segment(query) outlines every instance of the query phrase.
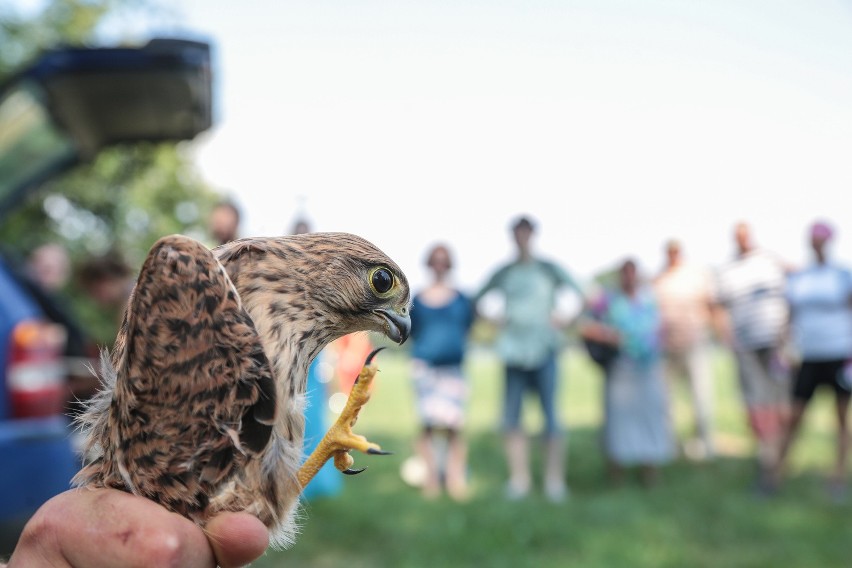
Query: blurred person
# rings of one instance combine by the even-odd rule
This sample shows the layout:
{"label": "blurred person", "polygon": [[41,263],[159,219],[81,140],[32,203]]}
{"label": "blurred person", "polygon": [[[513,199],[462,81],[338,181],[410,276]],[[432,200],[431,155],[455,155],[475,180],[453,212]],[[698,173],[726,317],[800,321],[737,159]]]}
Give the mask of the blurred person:
{"label": "blurred person", "polygon": [[134,283],[132,271],[117,253],[109,253],[103,256],[90,258],[82,264],[80,270],[80,281],[86,291],[100,306],[113,308],[117,307],[124,308],[132,290]]}
{"label": "blurred person", "polygon": [[267,549],[269,538],[268,531],[261,521],[246,513],[223,513],[210,520],[204,529],[184,517],[173,513],[151,500],[114,489],[68,490],[43,504],[27,524],[7,565],[0,562],[0,568],[25,568],[50,567],[85,568],[133,566],[232,567],[242,566],[260,557]]}
{"label": "blurred person", "polygon": [[711,364],[711,332],[712,286],[709,272],[701,267],[684,262],[681,243],[671,239],[665,246],[666,265],[654,281],[653,286],[659,308],[664,368],[670,387],[675,388],[685,377],[689,386],[693,408],[695,437],[684,444],[684,451],[688,458],[703,459],[714,457],[713,432],[713,413],[714,407],[713,376]]}
{"label": "blurred person", "polygon": [[294,224],[293,228],[291,233],[296,235],[299,234],[303,234],[311,232],[310,225],[306,218],[298,218]]}
{"label": "blurred person", "polygon": [[239,208],[233,201],[225,200],[215,205],[210,214],[208,224],[210,233],[215,242],[214,246],[218,246],[238,239],[241,220],[241,213]]}
{"label": "blurred person", "polygon": [[[305,429],[303,447],[305,456],[310,455],[316,448],[329,428],[328,410],[328,402],[329,396],[326,378],[323,374],[323,363],[327,356],[324,349],[314,359],[309,367],[306,383]],[[338,495],[342,489],[342,478],[331,460],[321,467],[317,473],[304,489],[302,495],[303,499],[309,501]],[[310,233],[311,229],[310,223],[304,218],[299,217],[294,223],[290,233],[294,235]]]}
{"label": "blurred person", "polygon": [[62,327],[64,331],[63,365],[66,372],[68,392],[68,409],[71,414],[76,414],[78,407],[75,401],[86,399],[93,394],[98,386],[97,380],[92,376],[89,367],[98,354],[97,346],[81,325],[68,292],[72,272],[70,256],[65,246],[56,242],[48,242],[37,247],[28,255],[25,265],[25,273],[21,281],[36,300],[47,318]]}
{"label": "blurred person", "polygon": [[70,279],[71,273],[71,262],[66,248],[58,243],[51,242],[39,246],[32,251],[28,257],[26,265],[26,269],[28,276],[48,293],[57,293],[62,291]]}
{"label": "blurred person", "polygon": [[[135,283],[134,274],[118,253],[111,252],[103,255],[89,258],[82,262],[77,271],[77,279],[82,290],[90,302],[94,304],[94,309],[90,308],[85,324],[88,336],[86,355],[90,360],[97,360],[99,349],[106,347],[111,348],[122,320],[127,303]],[[82,401],[94,395],[100,387],[100,383],[89,370],[84,373],[77,373],[78,378],[73,389],[77,398]],[[80,405],[74,405],[72,412],[76,414],[80,409]]]}
{"label": "blurred person", "polygon": [[83,263],[79,270],[79,281],[87,295],[101,308],[112,313],[116,321],[120,321],[135,283],[133,272],[118,253],[112,252],[102,256],[90,258]]}
{"label": "blurred person", "polygon": [[416,395],[416,405],[422,429],[417,444],[418,453],[426,467],[426,476],[422,491],[426,497],[433,498],[441,494],[441,473],[436,444],[439,435],[446,439],[445,481],[448,494],[455,500],[467,499],[467,446],[463,436],[468,387],[462,367],[469,332],[474,316],[472,301],[450,283],[450,273],[453,264],[449,248],[441,243],[429,249],[426,264],[431,272],[431,282],[414,296],[411,314],[412,324],[411,338],[413,342],[411,363]]}
{"label": "blurred person", "polygon": [[777,491],[774,469],[777,462],[789,405],[790,374],[784,353],[784,341],[788,310],[785,294],[787,268],[783,262],[773,254],[759,248],[754,243],[750,227],[747,223],[739,222],[734,229],[736,257],[717,269],[714,296],[714,317],[719,335],[734,352],[743,399],[746,407],[749,425],[757,443],[757,463],[758,469],[755,487],[758,494],[771,495]]}
{"label": "blurred person", "polygon": [[617,290],[603,294],[590,305],[595,319],[581,321],[580,331],[582,335],[596,341],[609,344],[617,348],[615,359],[605,368],[603,444],[611,480],[615,483],[621,483],[625,467],[638,466],[643,484],[650,487],[656,483],[660,466],[672,460],[674,453],[674,440],[671,426],[668,395],[662,366],[661,325],[660,314],[651,288],[640,285],[636,263],[628,258],[619,268],[619,284]]}
{"label": "blurred person", "polygon": [[800,428],[805,411],[816,389],[822,386],[833,389],[838,431],[837,436],[836,461],[829,485],[830,495],[836,500],[845,499],[849,440],[847,414],[852,386],[852,273],[849,268],[830,260],[827,249],[833,237],[834,230],[825,222],[816,222],[810,227],[809,237],[813,255],[813,264],[789,275],[787,282],[787,299],[789,304],[791,331],[800,360],[792,389],[792,408],[780,451],[777,474],[780,475],[790,448]]}
{"label": "blurred person", "polygon": [[99,348],[106,347],[111,348],[122,321],[127,304],[135,284],[135,275],[119,253],[112,251],[100,256],[88,258],[78,267],[77,278],[80,286],[86,297],[94,308],[87,321],[87,328]]}
{"label": "blurred person", "polygon": [[374,348],[369,336],[366,332],[356,332],[344,336],[330,343],[327,348],[330,361],[334,368],[334,373],[341,392],[348,394],[351,390],[363,366],[365,359]]}
{"label": "blurred person", "polygon": [[521,410],[525,391],[533,391],[539,398],[544,416],[544,491],[547,498],[554,502],[563,501],[567,494],[565,475],[565,445],[556,410],[557,382],[558,377],[557,356],[563,339],[555,313],[558,291],[568,287],[582,295],[580,288],[566,270],[553,262],[541,259],[533,254],[532,241],[535,230],[534,222],[525,216],[521,216],[511,225],[517,253],[514,260],[498,268],[474,297],[475,306],[488,294],[496,290],[505,302],[505,314],[497,342],[497,350],[504,364],[505,378],[505,395],[503,413],[504,442],[509,473],[506,491],[508,499],[524,498],[529,492],[532,486],[527,435],[522,429]]}
{"label": "blurred person", "polygon": [[70,256],[65,246],[54,241],[37,246],[27,257],[25,268],[25,284],[36,299],[47,317],[51,320],[64,326],[67,332],[66,358],[86,357],[88,339],[68,307],[71,303],[66,291],[72,275]]}

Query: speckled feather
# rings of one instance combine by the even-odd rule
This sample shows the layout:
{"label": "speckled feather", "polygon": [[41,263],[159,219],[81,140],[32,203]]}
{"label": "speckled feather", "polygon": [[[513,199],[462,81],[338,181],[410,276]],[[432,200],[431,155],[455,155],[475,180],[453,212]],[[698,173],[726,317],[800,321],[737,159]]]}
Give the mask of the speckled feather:
{"label": "speckled feather", "polygon": [[[365,330],[387,332],[386,323],[373,311],[388,307],[406,313],[410,302],[409,286],[400,268],[376,247],[358,236],[342,233],[315,233],[288,237],[244,239],[210,250],[188,237],[172,236],[157,241],[142,267],[111,356],[102,356],[103,391],[89,403],[80,424],[87,435],[89,462],[74,479],[75,485],[117,487],[149,498],[203,525],[210,516],[222,511],[249,511],[271,528],[273,545],[288,545],[296,534],[295,514],[301,489],[295,477],[302,459],[306,375],[311,361],[330,341],[345,334]],[[394,290],[380,297],[369,287],[369,270],[378,265],[387,267],[395,276]]]}

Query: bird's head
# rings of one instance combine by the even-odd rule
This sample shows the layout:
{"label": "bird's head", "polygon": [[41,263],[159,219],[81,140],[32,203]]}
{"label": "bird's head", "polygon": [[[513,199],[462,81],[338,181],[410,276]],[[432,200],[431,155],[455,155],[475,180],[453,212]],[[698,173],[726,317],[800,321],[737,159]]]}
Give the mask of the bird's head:
{"label": "bird's head", "polygon": [[321,334],[320,344],[355,331],[377,331],[400,345],[407,339],[411,329],[410,312],[411,296],[408,281],[399,266],[372,243],[358,236],[346,233],[309,233],[277,238],[255,238],[236,241],[217,249],[217,255],[228,271],[254,319],[270,317],[278,322],[299,322],[310,325],[310,329]]}
{"label": "bird's head", "polygon": [[309,293],[320,304],[326,306],[336,314],[343,334],[362,330],[377,331],[400,345],[408,338],[411,328],[410,312],[411,296],[408,281],[398,265],[374,245],[359,236],[343,233],[314,233],[300,236],[306,241],[306,251],[324,265]]}

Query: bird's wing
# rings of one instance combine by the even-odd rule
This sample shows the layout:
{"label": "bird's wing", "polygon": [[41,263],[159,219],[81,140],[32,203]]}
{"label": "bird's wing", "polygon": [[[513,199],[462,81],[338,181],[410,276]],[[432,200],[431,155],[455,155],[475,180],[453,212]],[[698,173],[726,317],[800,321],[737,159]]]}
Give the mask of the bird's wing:
{"label": "bird's wing", "polygon": [[205,246],[187,237],[173,236],[162,239],[153,247],[142,268],[125,316],[123,336],[113,359],[117,375],[112,404],[115,461],[120,476],[129,490],[153,499],[182,514],[192,516],[205,508],[211,496],[252,458],[264,450],[270,439],[276,411],[275,387],[272,372],[256,329],[223,267]]}

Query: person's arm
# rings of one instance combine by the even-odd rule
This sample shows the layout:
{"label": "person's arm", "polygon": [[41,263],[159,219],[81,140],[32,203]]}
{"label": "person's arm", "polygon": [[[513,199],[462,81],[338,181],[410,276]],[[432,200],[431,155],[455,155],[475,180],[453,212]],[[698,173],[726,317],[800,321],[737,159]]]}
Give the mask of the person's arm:
{"label": "person's arm", "polygon": [[730,348],[734,347],[735,341],[729,315],[725,307],[719,303],[715,302],[711,304],[711,319],[712,327],[718,339],[725,345]]}
{"label": "person's arm", "polygon": [[[583,313],[589,309],[589,298],[587,293],[572,276],[569,272],[556,263],[548,262],[549,270],[555,279],[557,286],[557,290],[555,291],[557,307],[551,318],[551,323],[553,327],[559,330],[566,330],[573,326],[580,320]],[[560,310],[561,301],[565,298],[564,294],[569,294],[572,292],[576,294],[580,304],[578,314],[573,316],[565,313],[564,310]]]}
{"label": "person's arm", "polygon": [[553,267],[559,283],[575,291],[578,295],[583,303],[585,304],[586,300],[586,293],[584,289],[570,273],[562,267],[554,263]]}
{"label": "person's arm", "polygon": [[707,299],[710,316],[710,326],[716,337],[721,343],[729,348],[733,348],[735,343],[734,335],[727,306],[727,296],[725,295],[721,272],[718,269],[710,274],[708,281]]}
{"label": "person's arm", "polygon": [[498,271],[491,275],[487,282],[476,292],[472,298],[474,305],[480,301],[486,294],[497,287],[502,270],[498,270]]}
{"label": "person's arm", "polygon": [[500,285],[508,266],[504,266],[492,274],[484,286],[481,287],[475,295],[471,298],[474,314],[474,318],[489,320],[482,312],[479,307],[480,301],[483,297],[493,290],[498,289]]}
{"label": "person's arm", "polygon": [[579,332],[582,337],[589,340],[610,345],[617,347],[621,345],[621,337],[619,332],[614,328],[601,322],[586,317],[580,319],[579,328]]}
{"label": "person's arm", "polygon": [[844,268],[843,271],[844,279],[844,283],[846,291],[847,297],[847,302],[850,307],[852,307],[852,270]]}
{"label": "person's arm", "polygon": [[212,519],[203,530],[191,521],[167,510],[153,501],[114,489],[72,489],[55,497],[43,505],[27,524],[6,568],[79,568],[165,566],[178,566],[191,568],[234,567],[245,565],[261,556],[269,545],[268,529],[256,518],[246,513],[223,513]]}

